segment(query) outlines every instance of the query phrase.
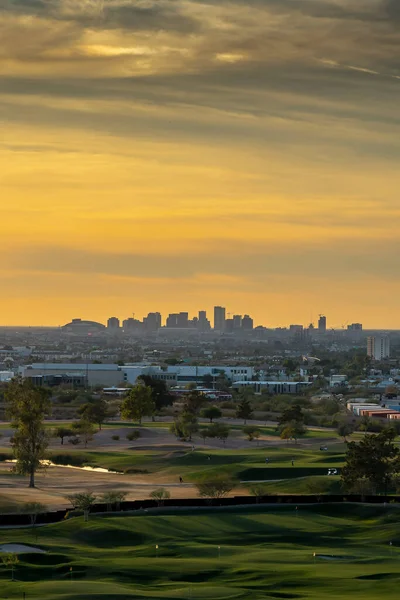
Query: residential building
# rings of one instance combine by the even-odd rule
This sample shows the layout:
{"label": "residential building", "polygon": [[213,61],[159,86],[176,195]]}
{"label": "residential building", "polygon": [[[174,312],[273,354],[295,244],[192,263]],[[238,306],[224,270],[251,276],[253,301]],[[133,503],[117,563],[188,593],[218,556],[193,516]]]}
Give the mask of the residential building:
{"label": "residential building", "polygon": [[367,355],[374,360],[379,361],[390,357],[390,340],[388,336],[369,336],[367,339]]}

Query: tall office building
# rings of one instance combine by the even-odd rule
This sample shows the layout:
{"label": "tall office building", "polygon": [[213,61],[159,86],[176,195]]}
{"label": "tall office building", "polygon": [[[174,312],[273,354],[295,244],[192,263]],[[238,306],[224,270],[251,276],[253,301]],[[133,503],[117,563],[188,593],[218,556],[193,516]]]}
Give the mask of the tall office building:
{"label": "tall office building", "polygon": [[154,313],[149,313],[143,320],[144,325],[147,332],[154,332],[158,331],[159,328],[161,328],[162,320],[161,314],[158,312]]}
{"label": "tall office building", "polygon": [[242,315],[234,315],[233,318],[233,329],[236,330],[237,330],[241,329],[242,325]]}
{"label": "tall office building", "polygon": [[110,331],[115,331],[119,330],[120,326],[120,320],[116,317],[112,317],[108,319],[107,324],[107,329]]}
{"label": "tall office building", "polygon": [[198,319],[197,326],[198,330],[202,332],[208,331],[211,329],[211,325],[209,320],[207,319],[207,315],[206,311],[199,311],[198,315]]}
{"label": "tall office building", "polygon": [[326,316],[322,315],[320,315],[318,322],[318,332],[321,333],[326,333],[327,327],[327,323]]}
{"label": "tall office building", "polygon": [[374,360],[379,361],[390,357],[390,340],[388,336],[371,336],[367,338],[367,355]]}
{"label": "tall office building", "polygon": [[178,316],[180,316],[176,313],[173,313],[169,314],[166,320],[166,327],[169,328],[174,328],[178,327]]}
{"label": "tall office building", "polygon": [[242,330],[246,331],[250,331],[253,330],[254,325],[253,323],[253,319],[248,315],[244,315],[242,321]]}
{"label": "tall office building", "polygon": [[178,315],[177,322],[177,326],[180,328],[187,328],[189,325],[188,313],[186,312],[180,312]]}
{"label": "tall office building", "polygon": [[225,328],[226,310],[224,307],[219,306],[215,306],[214,309],[214,330],[223,332]]}

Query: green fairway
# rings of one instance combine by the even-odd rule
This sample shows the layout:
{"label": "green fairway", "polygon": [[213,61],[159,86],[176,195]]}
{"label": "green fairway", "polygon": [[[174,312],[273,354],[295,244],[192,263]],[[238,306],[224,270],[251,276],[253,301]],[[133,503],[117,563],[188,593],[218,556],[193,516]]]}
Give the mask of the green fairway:
{"label": "green fairway", "polygon": [[206,599],[252,598],[258,600],[270,598],[339,599],[347,598],[374,600],[382,596],[389,600],[398,598],[397,582],[400,578],[400,510],[395,506],[375,507],[343,504],[336,506],[299,507],[297,512],[293,506],[221,510],[173,511],[163,514],[142,514],[137,516],[91,517],[87,524],[81,517],[37,529],[37,542],[31,530],[2,530],[2,543],[22,543],[40,546],[47,554],[22,554],[16,569],[16,582],[9,581],[11,575],[4,566],[0,572],[3,596],[9,598],[21,598],[24,590],[27,598],[47,600],[87,598],[91,600],[108,598],[127,599],[163,598],[173,600],[185,598]]}

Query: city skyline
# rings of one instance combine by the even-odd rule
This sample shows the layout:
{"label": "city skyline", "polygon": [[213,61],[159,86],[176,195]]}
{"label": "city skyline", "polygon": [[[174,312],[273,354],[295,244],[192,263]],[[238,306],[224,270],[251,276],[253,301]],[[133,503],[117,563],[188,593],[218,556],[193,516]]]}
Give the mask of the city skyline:
{"label": "city skyline", "polygon": [[61,326],[82,322],[92,322],[100,324],[110,330],[115,329],[122,329],[126,327],[132,327],[135,323],[143,325],[150,330],[155,330],[159,328],[185,328],[196,327],[203,331],[213,330],[222,332],[242,329],[251,330],[260,327],[275,329],[286,328],[294,331],[299,329],[303,330],[312,329],[319,333],[325,333],[337,329],[347,329],[351,331],[362,331],[364,326],[360,322],[346,323],[339,327],[329,324],[326,315],[319,314],[317,322],[297,323],[288,323],[281,325],[268,325],[264,323],[256,323],[249,312],[242,314],[227,311],[226,307],[214,306],[211,312],[201,309],[192,314],[187,311],[175,311],[166,315],[157,310],[140,316],[134,312],[124,318],[114,315],[108,317],[103,321],[97,321],[91,318],[74,317]]}

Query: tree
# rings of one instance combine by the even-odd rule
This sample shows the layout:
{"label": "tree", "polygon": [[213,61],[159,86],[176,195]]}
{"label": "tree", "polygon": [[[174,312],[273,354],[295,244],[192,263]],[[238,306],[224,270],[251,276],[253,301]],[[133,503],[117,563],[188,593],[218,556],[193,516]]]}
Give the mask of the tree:
{"label": "tree", "polygon": [[44,425],[44,418],[50,414],[50,404],[49,393],[45,390],[35,386],[27,379],[15,378],[7,387],[5,394],[7,413],[12,422],[12,426],[15,431],[12,440],[13,453],[17,461],[16,466],[17,472],[29,476],[29,487],[35,487],[35,474],[45,456],[49,440]]}
{"label": "tree", "polygon": [[61,445],[65,444],[64,443],[64,438],[73,435],[73,433],[72,429],[64,427],[57,427],[54,431],[53,436],[61,439]]}
{"label": "tree", "polygon": [[162,409],[173,404],[174,400],[174,396],[170,392],[165,381],[159,380],[154,378],[149,375],[141,375],[138,379],[142,381],[146,386],[151,388],[152,392],[152,396],[156,411],[158,412]]}
{"label": "tree", "polygon": [[199,433],[200,437],[203,439],[204,445],[207,438],[210,437],[209,432],[210,427],[204,427],[200,429]]}
{"label": "tree", "polygon": [[91,492],[85,492],[83,493],[78,493],[68,496],[67,498],[71,503],[73,507],[84,512],[84,520],[87,522],[89,519],[90,510],[91,510],[97,499],[96,495]]}
{"label": "tree", "polygon": [[337,432],[339,436],[343,438],[344,442],[348,441],[347,440],[347,436],[350,436],[354,431],[354,426],[350,423],[344,422],[342,422],[338,424],[337,428]]}
{"label": "tree", "polygon": [[24,513],[29,515],[32,527],[34,527],[37,521],[37,517],[41,514],[45,513],[47,511],[47,507],[43,504],[38,502],[29,502],[24,505],[22,509]]}
{"label": "tree", "polygon": [[185,407],[184,409],[171,425],[170,430],[178,439],[191,441],[193,434],[197,432],[199,427],[197,418],[196,414],[190,411]]}
{"label": "tree", "polygon": [[224,446],[230,434],[230,427],[223,423],[214,423],[213,425],[208,428],[208,436],[214,438],[218,439],[223,442]]}
{"label": "tree", "polygon": [[98,425],[101,431],[102,426],[108,415],[108,406],[106,400],[99,398],[101,399],[94,399],[84,404],[79,408],[78,413],[82,419],[91,423]]}
{"label": "tree", "polygon": [[204,404],[206,400],[205,396],[199,392],[195,390],[193,390],[186,396],[185,401],[184,410],[192,413],[198,415],[201,408]]}
{"label": "tree", "polygon": [[236,417],[239,419],[244,419],[244,424],[246,424],[247,420],[251,418],[253,413],[250,401],[246,398],[243,398],[239,403],[236,412]]}
{"label": "tree", "polygon": [[156,501],[157,501],[158,506],[162,506],[164,503],[164,501],[170,498],[170,492],[164,488],[162,487],[152,491],[150,494],[150,498]]}
{"label": "tree", "polygon": [[128,493],[124,491],[109,491],[102,494],[99,501],[107,505],[107,511],[111,512],[114,506],[116,511],[120,511],[120,503],[124,501]]}
{"label": "tree", "polygon": [[299,422],[304,423],[304,414],[300,405],[295,403],[293,406],[290,406],[284,409],[279,419],[278,424],[278,428],[284,426],[288,423],[293,422]]}
{"label": "tree", "polygon": [[261,498],[265,497],[265,496],[269,495],[269,493],[266,488],[265,485],[261,484],[254,484],[249,487],[249,491],[252,495],[256,497],[256,503],[258,504]]}
{"label": "tree", "polygon": [[281,427],[280,434],[281,439],[286,439],[287,441],[291,440],[295,440],[296,444],[298,438],[305,434],[306,430],[305,426],[300,422],[293,421],[288,423]]}
{"label": "tree", "polygon": [[128,395],[124,399],[121,406],[121,414],[124,419],[132,419],[139,422],[140,425],[143,417],[153,415],[155,408],[155,404],[153,398],[153,392],[151,387],[142,384],[138,384],[131,388]]}
{"label": "tree", "polygon": [[364,477],[361,477],[353,482],[352,486],[347,490],[352,493],[361,495],[362,502],[364,502],[367,495],[373,495],[376,491],[373,485],[370,480]]}
{"label": "tree", "polygon": [[220,409],[216,406],[211,406],[206,408],[201,411],[201,416],[204,418],[209,419],[210,423],[212,423],[213,419],[217,419],[221,417],[222,413]]}
{"label": "tree", "polygon": [[228,475],[223,474],[219,475],[215,475],[203,480],[203,481],[196,483],[196,486],[198,490],[199,496],[203,497],[214,498],[220,498],[228,494],[235,487],[236,483],[234,479]]}
{"label": "tree", "polygon": [[11,580],[14,581],[14,571],[15,567],[19,562],[18,555],[15,553],[6,553],[1,556],[1,557],[3,564],[7,567],[11,567],[11,574],[12,572]]}
{"label": "tree", "polygon": [[92,440],[95,433],[96,433],[96,429],[93,423],[84,419],[83,419],[73,424],[73,427],[84,443],[85,448],[87,448],[87,444]]}
{"label": "tree", "polygon": [[208,373],[203,376],[203,385],[207,388],[209,389],[213,387],[214,380],[213,376],[209,373]]}
{"label": "tree", "polygon": [[259,440],[258,439],[261,435],[261,431],[259,428],[250,425],[243,428],[243,431],[247,437],[248,441],[252,441],[255,439]]}
{"label": "tree", "polygon": [[397,434],[391,429],[387,429],[378,434],[371,434],[364,437],[359,443],[353,442],[348,443],[345,466],[343,468],[341,474],[342,481],[345,488],[351,490],[359,479],[367,479],[377,491],[383,490],[386,494],[388,488],[396,476],[400,471],[400,455],[399,450],[394,444],[394,440]]}

